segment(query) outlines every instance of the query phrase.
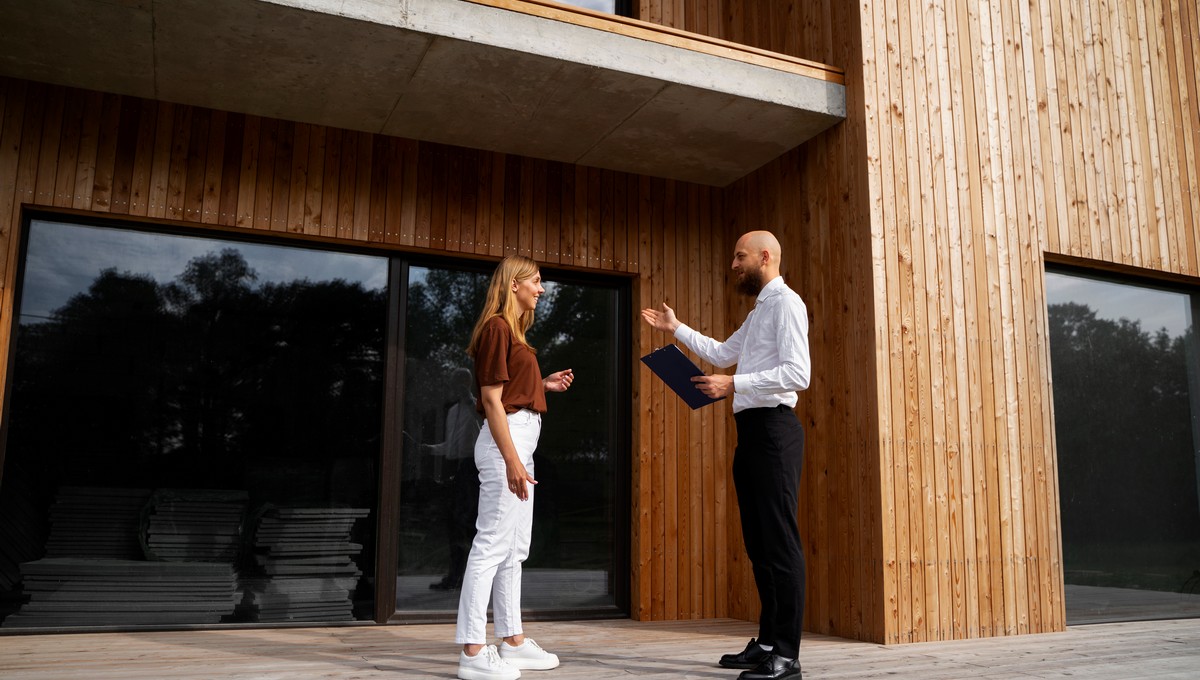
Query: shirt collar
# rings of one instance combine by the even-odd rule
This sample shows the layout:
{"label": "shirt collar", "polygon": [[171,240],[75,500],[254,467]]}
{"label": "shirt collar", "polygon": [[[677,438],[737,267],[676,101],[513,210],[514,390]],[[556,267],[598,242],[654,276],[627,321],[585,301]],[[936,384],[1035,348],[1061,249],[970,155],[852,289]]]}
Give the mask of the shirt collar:
{"label": "shirt collar", "polygon": [[755,306],[770,298],[783,292],[783,288],[785,288],[786,284],[782,275],[773,279],[763,287],[756,299]]}

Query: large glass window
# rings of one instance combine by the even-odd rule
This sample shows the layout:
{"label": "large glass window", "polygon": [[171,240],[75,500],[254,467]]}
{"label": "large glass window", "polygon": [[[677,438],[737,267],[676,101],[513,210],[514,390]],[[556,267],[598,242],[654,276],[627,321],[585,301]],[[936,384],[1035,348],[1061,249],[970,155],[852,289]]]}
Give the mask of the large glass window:
{"label": "large glass window", "polygon": [[[623,291],[610,285],[566,279],[543,270],[545,293],[538,304],[536,320],[526,337],[536,349],[543,374],[572,367],[577,378],[569,393],[548,395],[548,411],[535,457],[537,484],[532,547],[524,568],[523,608],[533,612],[616,611],[625,605],[625,562],[619,509],[628,506],[627,494],[618,480],[628,479],[621,466],[628,439],[624,416],[628,404],[621,366],[627,365],[619,339],[626,334]],[[400,543],[396,605],[402,616],[447,615],[457,610],[461,576],[474,532],[478,484],[472,449],[482,421],[475,413],[472,362],[465,352],[492,270],[411,267],[408,277],[404,430],[405,452],[402,476]]]}
{"label": "large glass window", "polygon": [[0,498],[0,613],[5,627],[204,624],[225,622],[332,621],[372,618],[377,485],[387,320],[388,258],[34,219],[28,226],[13,341]]}
{"label": "large glass window", "polygon": [[[377,603],[377,577],[395,581],[400,619],[449,619],[457,607],[457,578],[473,536],[477,487],[472,454],[477,429],[466,346],[493,264],[416,265],[402,258],[186,233],[168,234],[117,223],[87,224],[35,217],[26,227],[17,291],[0,456],[0,626],[9,627],[152,626],[369,620],[388,610]],[[577,379],[570,392],[552,396],[539,448],[533,548],[527,564],[524,604],[532,617],[621,614],[628,605],[629,403],[628,284],[544,271],[546,288],[530,338],[546,371],[574,367]],[[379,472],[399,461],[402,487],[381,488]],[[395,395],[397,414],[386,413],[385,395]],[[398,507],[398,513],[380,518],[379,507]]]}
{"label": "large glass window", "polygon": [[1200,300],[1195,292],[1124,280],[1103,279],[1071,269],[1047,272],[1047,291],[1068,624],[1200,615],[1200,473],[1197,429],[1200,424],[1200,356],[1194,324]]}
{"label": "large glass window", "polygon": [[[157,232],[112,222],[90,224],[37,217],[24,226],[0,454],[0,621],[3,627],[153,626],[369,620],[390,613],[393,578],[399,619],[451,619],[459,596],[455,579],[473,536],[477,482],[471,450],[481,421],[474,413],[470,362],[464,351],[493,264],[416,265],[402,257],[340,251],[289,242],[265,243],[211,234]],[[552,395],[538,450],[534,540],[526,572],[524,605],[532,617],[622,614],[628,602],[628,348],[628,286],[584,275],[560,276],[548,271],[536,323],[528,335],[546,372],[571,367],[578,378],[569,393]],[[397,489],[380,481],[398,460],[403,482]]]}

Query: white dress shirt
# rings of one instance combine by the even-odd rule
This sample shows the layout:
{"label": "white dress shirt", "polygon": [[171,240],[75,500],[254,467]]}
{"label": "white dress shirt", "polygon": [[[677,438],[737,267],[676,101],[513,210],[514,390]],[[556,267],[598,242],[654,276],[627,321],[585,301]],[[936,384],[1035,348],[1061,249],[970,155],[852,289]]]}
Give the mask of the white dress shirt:
{"label": "white dress shirt", "polygon": [[477,414],[473,398],[462,398],[450,407],[447,413],[445,429],[446,437],[442,443],[430,445],[429,452],[435,456],[443,456],[452,460],[469,458],[473,459],[475,444],[482,425],[482,417]]}
{"label": "white dress shirt", "polygon": [[806,389],[810,383],[811,363],[809,352],[807,308],[800,296],[787,286],[782,276],[778,276],[763,287],[756,300],[756,305],[739,328],[724,342],[716,341],[681,323],[674,336],[706,361],[720,368],[738,365],[734,380],[733,412],[738,412],[748,408],[773,407],[784,404],[794,408],[797,402],[797,391]]}

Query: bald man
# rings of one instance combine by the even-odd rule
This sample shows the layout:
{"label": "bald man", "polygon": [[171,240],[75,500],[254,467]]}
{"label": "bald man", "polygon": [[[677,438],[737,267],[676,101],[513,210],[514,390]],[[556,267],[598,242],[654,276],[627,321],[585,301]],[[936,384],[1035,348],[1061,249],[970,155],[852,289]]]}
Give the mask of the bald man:
{"label": "bald man", "polygon": [[737,427],[737,440],[732,469],[739,507],[744,543],[753,568],[761,605],[759,634],[740,653],[723,655],[719,662],[722,667],[744,669],[739,680],[782,680],[802,677],[798,656],[805,599],[805,563],[796,517],[805,432],[794,412],[798,392],[809,386],[811,366],[808,344],[808,318],[805,304],[780,276],[781,246],[774,235],[766,231],[753,231],[741,236],[735,247],[732,267],[737,277],[737,292],[756,298],[755,306],[740,327],[722,343],[706,336],[680,322],[665,302],[660,309],[643,309],[642,318],[657,330],[670,333],[706,361],[723,369],[737,364],[735,375],[714,374],[692,378],[698,390],[711,397],[733,396],[733,410]]}

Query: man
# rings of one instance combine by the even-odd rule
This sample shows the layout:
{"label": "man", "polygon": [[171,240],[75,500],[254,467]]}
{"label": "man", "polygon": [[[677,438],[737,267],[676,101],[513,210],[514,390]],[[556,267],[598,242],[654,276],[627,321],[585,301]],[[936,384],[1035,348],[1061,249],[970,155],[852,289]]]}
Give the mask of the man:
{"label": "man", "polygon": [[724,368],[737,364],[736,375],[709,375],[692,378],[698,389],[710,397],[732,396],[738,439],[732,466],[745,546],[750,559],[761,604],[759,635],[740,653],[723,655],[719,662],[722,667],[744,669],[738,680],[782,680],[802,677],[798,656],[805,598],[805,564],[796,517],[804,438],[803,428],[794,413],[798,391],[808,388],[810,377],[807,309],[801,298],[787,286],[780,274],[781,247],[777,239],[767,230],[745,233],[736,244],[732,266],[740,293],[757,297],[755,306],[741,326],[723,343],[703,335],[679,321],[670,307],[641,310],[642,318],[657,330],[668,332],[709,363]]}
{"label": "man", "polygon": [[431,590],[458,590],[461,586],[474,533],[478,509],[479,479],[474,459],[474,445],[482,426],[482,418],[478,415],[473,390],[474,381],[471,371],[463,366],[452,371],[450,381],[454,388],[455,403],[448,408],[445,424],[446,437],[442,443],[422,445],[421,449],[429,455],[445,457],[452,483],[452,500],[446,506],[446,523],[449,553],[448,573],[439,581],[429,584]]}

